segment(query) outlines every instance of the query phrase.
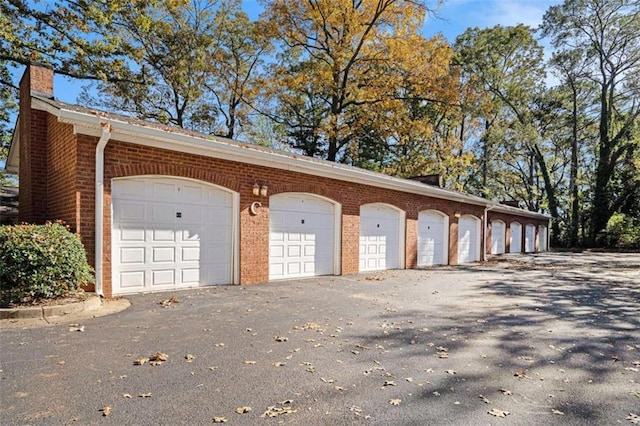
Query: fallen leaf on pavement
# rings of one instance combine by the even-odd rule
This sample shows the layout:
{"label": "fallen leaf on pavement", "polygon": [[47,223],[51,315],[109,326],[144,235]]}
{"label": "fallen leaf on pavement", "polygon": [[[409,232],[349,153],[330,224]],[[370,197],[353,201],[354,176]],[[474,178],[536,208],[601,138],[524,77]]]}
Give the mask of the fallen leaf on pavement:
{"label": "fallen leaf on pavement", "polygon": [[189,363],[193,361],[196,357],[195,355],[191,354],[187,354],[185,357],[186,362],[190,362]]}
{"label": "fallen leaf on pavement", "polygon": [[125,398],[132,398],[132,395],[128,393],[125,393],[121,395]]}
{"label": "fallen leaf on pavement", "polygon": [[488,414],[498,417],[502,417],[503,418],[510,414],[510,412],[497,409],[498,408],[493,408],[487,412],[489,413]]}
{"label": "fallen leaf on pavement", "polygon": [[491,403],[491,401],[489,400],[481,394],[480,393],[479,397],[483,402],[487,404]]}
{"label": "fallen leaf on pavement", "polygon": [[144,398],[148,398],[152,397],[152,393],[142,393],[138,395],[139,397]]}
{"label": "fallen leaf on pavement", "polygon": [[244,363],[244,364],[251,365],[256,364],[256,361],[249,360],[245,360]]}
{"label": "fallen leaf on pavement", "polygon": [[400,400],[402,399],[390,399],[389,402],[389,404],[394,405],[400,405],[402,401]]}
{"label": "fallen leaf on pavement", "polygon": [[448,374],[453,375],[457,374],[455,370],[446,370],[445,372]]}
{"label": "fallen leaf on pavement", "polygon": [[523,378],[527,376],[527,371],[523,368],[518,368],[514,375],[515,376],[519,378]]}
{"label": "fallen leaf on pavement", "polygon": [[437,355],[439,358],[444,359],[448,358],[449,356],[450,355],[446,352],[438,352]]}
{"label": "fallen leaf on pavement", "polygon": [[150,360],[148,359],[150,358],[143,357],[139,357],[141,358],[137,358],[134,362],[134,365],[143,365]]}
{"label": "fallen leaf on pavement", "polygon": [[226,417],[214,417],[213,419],[213,423],[226,423],[228,421]]}
{"label": "fallen leaf on pavement", "polygon": [[85,328],[85,327],[83,324],[82,326],[78,325],[72,325],[69,329],[70,332],[83,332]]}
{"label": "fallen leaf on pavement", "polygon": [[385,386],[396,386],[395,382],[393,381],[385,381],[383,385],[383,386],[387,387]]}
{"label": "fallen leaf on pavement", "polygon": [[640,416],[636,415],[637,414],[630,413],[628,417],[625,418],[625,420],[629,420],[631,424],[640,424]]}
{"label": "fallen leaf on pavement", "polygon": [[503,388],[501,389],[500,390],[501,393],[502,391],[503,395],[510,396],[512,395],[512,392],[510,390]]}
{"label": "fallen leaf on pavement", "polygon": [[243,414],[252,411],[252,408],[248,406],[241,406],[236,408],[235,412],[239,414]]}
{"label": "fallen leaf on pavement", "polygon": [[284,342],[288,341],[288,338],[283,336],[274,336],[274,340],[277,342]]}
{"label": "fallen leaf on pavement", "polygon": [[102,411],[102,415],[106,417],[109,416],[112,410],[112,407],[108,406],[106,406],[99,411]]}
{"label": "fallen leaf on pavement", "polygon": [[280,415],[287,414],[291,414],[297,412],[297,410],[294,410],[291,406],[292,401],[290,400],[279,403],[280,406],[273,406],[267,407],[267,410],[260,417],[276,417]]}
{"label": "fallen leaf on pavement", "polygon": [[171,297],[163,300],[157,303],[164,307],[167,307],[175,303],[179,303],[179,300],[174,296]]}
{"label": "fallen leaf on pavement", "polygon": [[340,386],[334,386],[334,389],[337,391],[344,391],[345,389],[344,387]]}
{"label": "fallen leaf on pavement", "polygon": [[276,362],[272,364],[277,367],[281,367],[286,365],[286,362]]}
{"label": "fallen leaf on pavement", "polygon": [[556,409],[553,409],[551,410],[552,414],[564,416],[565,414],[565,413],[561,411]]}

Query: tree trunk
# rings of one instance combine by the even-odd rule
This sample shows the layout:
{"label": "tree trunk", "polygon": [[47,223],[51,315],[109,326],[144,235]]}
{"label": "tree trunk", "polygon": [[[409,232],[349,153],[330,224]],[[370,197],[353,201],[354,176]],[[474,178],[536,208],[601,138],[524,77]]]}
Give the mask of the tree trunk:
{"label": "tree trunk", "polygon": [[573,99],[572,100],[573,104],[572,109],[572,129],[571,152],[571,159],[569,183],[571,208],[570,218],[569,239],[568,243],[570,247],[578,247],[579,210],[578,187],[577,183],[578,167],[578,131],[577,90],[573,82],[571,85]]}

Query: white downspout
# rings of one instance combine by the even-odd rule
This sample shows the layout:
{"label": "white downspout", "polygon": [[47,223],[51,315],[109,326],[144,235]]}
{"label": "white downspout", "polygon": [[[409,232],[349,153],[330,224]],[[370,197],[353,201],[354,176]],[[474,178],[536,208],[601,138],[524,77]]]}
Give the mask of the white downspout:
{"label": "white downspout", "polygon": [[96,278],[95,289],[97,294],[102,297],[104,296],[103,289],[103,228],[104,206],[103,200],[104,186],[104,150],[111,136],[112,126],[108,123],[101,123],[102,129],[102,134],[99,140],[96,148],[95,165],[95,274]]}

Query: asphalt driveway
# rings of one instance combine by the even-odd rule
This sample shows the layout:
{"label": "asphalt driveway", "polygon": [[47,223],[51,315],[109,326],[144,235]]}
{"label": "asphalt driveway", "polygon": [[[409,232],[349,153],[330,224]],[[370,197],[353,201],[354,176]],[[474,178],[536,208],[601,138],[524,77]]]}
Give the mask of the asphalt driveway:
{"label": "asphalt driveway", "polygon": [[[465,267],[399,271],[272,283],[248,287],[214,287],[187,291],[130,296],[131,307],[117,314],[84,320],[81,324],[28,329],[3,329],[0,333],[0,425],[45,424],[197,425],[226,420],[227,424],[295,424],[318,425],[359,424],[443,425],[640,424],[640,373],[640,254],[571,254],[546,253],[516,257]],[[160,352],[169,357],[158,365],[134,363]],[[178,302],[159,305],[173,296]]]}

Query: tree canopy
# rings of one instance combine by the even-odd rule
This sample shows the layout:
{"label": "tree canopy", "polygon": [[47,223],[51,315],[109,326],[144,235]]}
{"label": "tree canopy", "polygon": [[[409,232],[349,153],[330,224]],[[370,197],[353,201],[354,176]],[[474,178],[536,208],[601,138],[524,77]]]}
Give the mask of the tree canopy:
{"label": "tree canopy", "polygon": [[[638,229],[638,238],[623,240],[640,246],[640,5],[637,0],[568,0],[549,8],[539,30],[522,25],[469,28],[451,44],[441,36],[424,37],[423,25],[434,4],[413,0],[262,0],[263,14],[256,20],[249,19],[240,0],[113,0],[108,2],[57,0],[42,3],[26,0],[7,0],[0,3],[0,156],[5,155],[15,113],[16,86],[10,71],[34,61],[51,65],[57,73],[77,79],[86,86],[79,103],[214,135],[229,137],[404,177],[436,173],[444,176],[446,186],[496,200],[517,201],[524,208],[553,215],[552,243],[575,246],[617,243],[624,229]],[[550,40],[553,50],[546,61],[540,37]],[[549,75],[561,83],[548,85]]]}

